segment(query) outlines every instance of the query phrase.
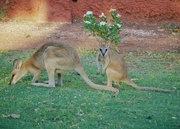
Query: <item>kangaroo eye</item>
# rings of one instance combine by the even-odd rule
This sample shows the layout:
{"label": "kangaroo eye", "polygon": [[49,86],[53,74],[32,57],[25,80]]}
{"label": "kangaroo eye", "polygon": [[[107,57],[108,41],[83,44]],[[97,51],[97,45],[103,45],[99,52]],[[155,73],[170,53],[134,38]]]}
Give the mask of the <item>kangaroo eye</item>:
{"label": "kangaroo eye", "polygon": [[101,51],[102,51],[101,47],[100,50]]}
{"label": "kangaroo eye", "polygon": [[107,49],[105,49],[105,52],[107,52]]}
{"label": "kangaroo eye", "polygon": [[12,79],[15,75],[14,73],[12,76]]}

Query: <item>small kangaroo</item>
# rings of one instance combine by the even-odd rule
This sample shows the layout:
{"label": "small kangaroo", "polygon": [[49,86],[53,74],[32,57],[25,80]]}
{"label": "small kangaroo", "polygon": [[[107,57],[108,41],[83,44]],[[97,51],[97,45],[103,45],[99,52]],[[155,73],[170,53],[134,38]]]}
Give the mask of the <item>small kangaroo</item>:
{"label": "small kangaroo", "polygon": [[[34,76],[31,84],[37,86],[51,87],[55,87],[54,74],[55,70],[57,72],[58,76],[58,80],[57,84],[62,86],[62,78],[61,76],[62,72],[72,70],[70,69],[75,69],[81,76],[87,84],[88,85],[92,88],[100,90],[105,90],[113,92],[117,93],[115,94],[117,95],[119,91],[115,88],[111,87],[101,86],[93,83],[88,77],[83,68],[76,50],[71,46],[67,44],[63,43],[49,43],[42,45],[32,56],[28,58],[23,62],[16,59],[13,61],[14,67],[11,73],[9,85],[14,84],[20,79],[28,72],[31,72]],[[48,84],[44,83],[36,83],[37,80],[42,70],[47,70],[48,75],[49,79],[49,83]]]}
{"label": "small kangaroo", "polygon": [[107,76],[108,84],[107,82],[107,87],[112,87],[112,81],[114,81],[115,85],[120,86],[119,83],[119,81],[122,81],[128,84],[134,88],[140,90],[147,90],[163,92],[175,92],[172,90],[167,90],[158,88],[148,87],[140,87],[135,84],[128,78],[127,69],[126,65],[122,57],[115,51],[109,49],[110,44],[109,46],[106,42],[106,44],[99,44],[99,47],[97,57],[97,71],[99,74],[100,68],[100,64],[102,64],[102,76],[106,71]]}

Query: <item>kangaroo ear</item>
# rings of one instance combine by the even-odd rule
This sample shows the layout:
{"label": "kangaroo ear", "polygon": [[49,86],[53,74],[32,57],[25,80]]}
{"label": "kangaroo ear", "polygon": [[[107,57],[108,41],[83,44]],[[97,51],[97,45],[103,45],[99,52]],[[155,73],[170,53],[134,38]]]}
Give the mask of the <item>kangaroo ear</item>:
{"label": "kangaroo ear", "polygon": [[102,47],[101,46],[101,41],[97,38],[96,37],[98,48]]}
{"label": "kangaroo ear", "polygon": [[106,40],[105,44],[107,48],[109,48],[111,44],[111,42],[107,41]]}
{"label": "kangaroo ear", "polygon": [[13,62],[14,70],[16,68],[18,61],[18,59],[15,59]]}
{"label": "kangaroo ear", "polygon": [[102,44],[102,42],[98,42],[98,48],[101,48]]}
{"label": "kangaroo ear", "polygon": [[18,60],[18,59],[16,59],[13,61],[14,69],[20,69],[23,63],[21,63],[23,62]]}

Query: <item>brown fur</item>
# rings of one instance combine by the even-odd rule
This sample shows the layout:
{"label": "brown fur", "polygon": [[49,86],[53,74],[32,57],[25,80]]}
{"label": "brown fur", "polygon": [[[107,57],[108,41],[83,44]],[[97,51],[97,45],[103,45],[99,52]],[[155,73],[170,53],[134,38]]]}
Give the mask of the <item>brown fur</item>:
{"label": "brown fur", "polygon": [[[67,44],[63,43],[47,43],[42,46],[30,57],[25,60],[24,63],[23,62],[16,59],[14,61],[14,68],[11,73],[11,78],[9,84],[15,84],[22,77],[28,72],[31,72],[34,76],[32,80],[32,85],[38,86],[51,87],[55,87],[54,74],[55,70],[58,74],[58,84],[62,84],[62,80],[61,75],[64,71],[68,71],[72,69],[75,69],[81,76],[88,85],[92,88],[100,90],[105,90],[115,92],[118,94],[118,89],[111,87],[102,86],[95,84],[89,79],[82,66],[78,55],[75,49],[71,46]],[[49,79],[49,83],[48,84],[42,83],[36,83],[37,80],[42,70],[47,70],[48,75]]]}
{"label": "brown fur", "polygon": [[113,81],[116,83],[114,84],[119,86],[119,81],[122,81],[128,84],[134,88],[140,90],[148,90],[164,92],[173,92],[173,90],[167,90],[158,88],[146,87],[140,87],[135,84],[128,78],[127,69],[126,65],[123,59],[120,54],[119,55],[116,51],[110,50],[108,45],[106,44],[100,44],[99,47],[98,55],[97,56],[97,60],[98,72],[99,74],[100,64],[101,63],[103,67],[102,69],[102,73],[103,75],[106,71],[108,82],[107,86],[110,87],[112,87],[112,81]]}

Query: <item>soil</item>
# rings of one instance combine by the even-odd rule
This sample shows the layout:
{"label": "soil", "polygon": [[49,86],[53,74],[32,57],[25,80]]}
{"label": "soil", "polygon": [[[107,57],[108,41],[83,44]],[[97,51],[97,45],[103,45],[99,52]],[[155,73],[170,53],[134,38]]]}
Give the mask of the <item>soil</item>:
{"label": "soil", "polygon": [[[66,42],[71,44],[76,47],[83,47],[93,49],[97,49],[97,43],[96,39],[92,36],[90,36],[90,33],[86,30],[82,28],[82,21],[77,21],[71,24],[61,24],[56,22],[46,23],[37,23],[23,22],[7,21],[5,22],[0,22],[0,50],[17,50],[21,49],[26,50],[34,48],[38,48],[38,47],[47,42]],[[140,50],[151,51],[168,52],[166,51],[180,52],[180,34],[176,33],[172,33],[172,30],[167,29],[164,25],[150,24],[138,24],[128,23],[123,26],[121,35],[122,40],[119,44],[120,53],[121,52],[133,51]]]}

